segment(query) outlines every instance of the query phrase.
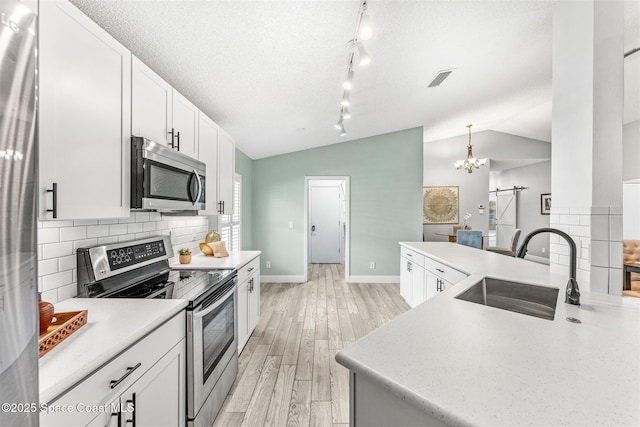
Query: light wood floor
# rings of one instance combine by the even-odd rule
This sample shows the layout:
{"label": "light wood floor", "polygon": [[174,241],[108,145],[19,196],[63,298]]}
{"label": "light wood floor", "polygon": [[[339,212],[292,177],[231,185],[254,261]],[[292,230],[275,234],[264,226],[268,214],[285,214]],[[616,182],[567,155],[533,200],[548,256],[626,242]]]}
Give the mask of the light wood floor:
{"label": "light wood floor", "polygon": [[398,284],[345,284],[343,266],[332,264],[312,264],[309,273],[310,281],[303,284],[270,283],[261,285],[261,319],[239,358],[239,374],[215,422],[214,427],[250,426],[285,426],[290,427],[313,426],[330,427],[347,426],[349,421],[348,394],[349,390],[348,371],[336,362],[334,356],[337,351],[389,321],[410,308],[399,294]]}

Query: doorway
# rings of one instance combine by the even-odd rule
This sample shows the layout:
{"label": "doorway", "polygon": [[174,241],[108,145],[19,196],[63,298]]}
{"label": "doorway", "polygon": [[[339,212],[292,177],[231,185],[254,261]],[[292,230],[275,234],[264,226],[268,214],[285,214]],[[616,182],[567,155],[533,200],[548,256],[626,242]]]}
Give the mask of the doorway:
{"label": "doorway", "polygon": [[345,278],[349,277],[349,194],[350,188],[348,176],[307,176],[305,180],[305,250],[304,258],[305,262],[305,281],[308,281],[308,265],[312,263],[316,264],[344,264]]}

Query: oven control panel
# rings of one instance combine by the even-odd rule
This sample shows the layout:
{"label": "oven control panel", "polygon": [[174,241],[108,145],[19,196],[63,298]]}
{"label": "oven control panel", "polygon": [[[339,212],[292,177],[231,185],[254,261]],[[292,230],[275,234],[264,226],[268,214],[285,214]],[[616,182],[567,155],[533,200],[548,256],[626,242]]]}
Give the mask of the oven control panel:
{"label": "oven control panel", "polygon": [[155,241],[134,245],[117,248],[113,248],[107,251],[109,265],[112,271],[133,265],[156,258],[162,257],[166,255],[165,245],[163,239]]}

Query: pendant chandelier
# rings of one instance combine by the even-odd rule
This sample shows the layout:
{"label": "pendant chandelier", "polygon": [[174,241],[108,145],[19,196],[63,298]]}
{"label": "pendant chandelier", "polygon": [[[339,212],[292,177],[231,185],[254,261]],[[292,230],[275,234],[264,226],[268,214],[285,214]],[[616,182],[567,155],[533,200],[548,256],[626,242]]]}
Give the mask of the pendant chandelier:
{"label": "pendant chandelier", "polygon": [[458,170],[462,169],[467,171],[468,173],[472,173],[474,169],[478,169],[486,164],[487,158],[478,159],[473,156],[471,140],[471,129],[472,123],[466,126],[469,130],[469,140],[467,148],[467,158],[463,160],[459,160],[454,163],[454,165]]}

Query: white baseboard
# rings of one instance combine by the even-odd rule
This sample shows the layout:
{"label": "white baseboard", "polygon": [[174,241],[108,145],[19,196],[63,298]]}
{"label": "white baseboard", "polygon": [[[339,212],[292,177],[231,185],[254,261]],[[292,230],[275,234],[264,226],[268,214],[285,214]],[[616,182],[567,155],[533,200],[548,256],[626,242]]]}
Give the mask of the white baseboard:
{"label": "white baseboard", "polygon": [[549,258],[546,258],[533,255],[526,255],[526,260],[531,261],[538,263],[549,265],[550,263]]}
{"label": "white baseboard", "polygon": [[302,275],[261,275],[260,280],[261,283],[305,283],[304,276]]}
{"label": "white baseboard", "polygon": [[348,283],[398,283],[400,282],[400,276],[376,276],[352,275],[347,277],[345,281]]}

